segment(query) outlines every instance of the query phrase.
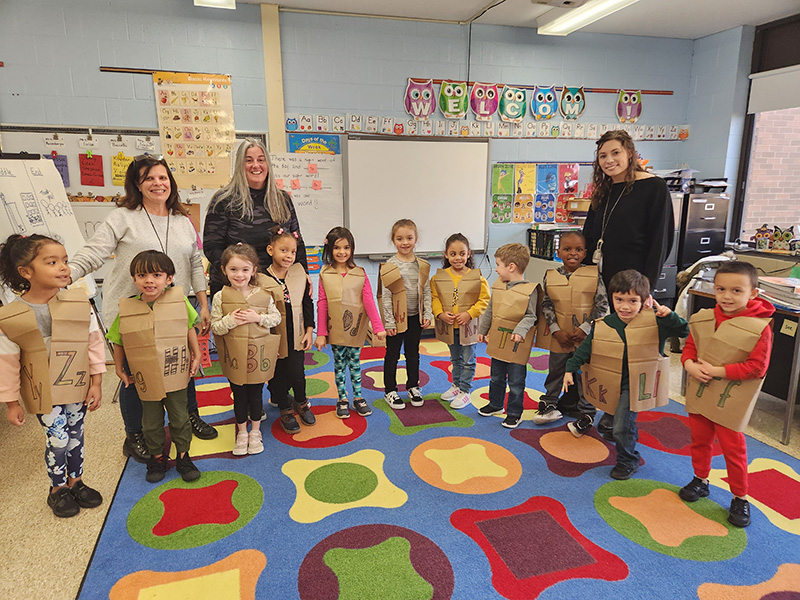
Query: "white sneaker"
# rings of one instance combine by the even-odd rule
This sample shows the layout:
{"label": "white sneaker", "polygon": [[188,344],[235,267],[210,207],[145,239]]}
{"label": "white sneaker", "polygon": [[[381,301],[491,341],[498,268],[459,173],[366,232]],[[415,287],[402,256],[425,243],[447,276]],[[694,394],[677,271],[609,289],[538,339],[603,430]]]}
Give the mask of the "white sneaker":
{"label": "white sneaker", "polygon": [[408,389],[408,396],[411,402],[412,406],[418,407],[424,405],[424,400],[418,387],[412,387]]}
{"label": "white sneaker", "polygon": [[260,430],[251,430],[249,434],[248,445],[247,450],[248,454],[258,454],[263,452],[264,448],[262,440],[262,435]]}
{"label": "white sneaker", "polygon": [[249,438],[248,433],[245,429],[245,431],[239,431],[237,434],[234,447],[232,453],[236,456],[242,456],[247,455],[248,451],[248,440]]}
{"label": "white sneaker", "polygon": [[453,384],[448,390],[441,394],[440,399],[446,401],[450,401],[454,399],[458,394],[459,396],[460,391],[458,387]]}
{"label": "white sneaker", "polygon": [[392,391],[385,394],[385,400],[389,405],[392,409],[396,410],[405,409],[405,403],[401,399],[399,395],[396,391]]}
{"label": "white sneaker", "polygon": [[564,416],[562,414],[555,406],[549,405],[540,401],[538,410],[533,415],[532,420],[535,424],[540,425],[546,424],[560,419]]}
{"label": "white sneaker", "polygon": [[470,404],[470,397],[468,393],[459,391],[459,392],[450,402],[450,407],[454,409],[459,410],[465,407]]}

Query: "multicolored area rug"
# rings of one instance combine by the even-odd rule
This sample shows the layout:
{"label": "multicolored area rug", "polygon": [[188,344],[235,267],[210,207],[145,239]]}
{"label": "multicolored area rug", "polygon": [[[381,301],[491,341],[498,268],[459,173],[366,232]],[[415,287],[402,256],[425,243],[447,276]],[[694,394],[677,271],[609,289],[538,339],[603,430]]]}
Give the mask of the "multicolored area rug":
{"label": "multicolored area rug", "polygon": [[172,468],[161,485],[147,484],[144,465],[128,461],[78,598],[145,599],[430,599],[699,598],[703,600],[784,600],[800,598],[800,461],[756,441],[748,439],[753,523],[746,529],[733,528],[726,520],[730,496],[723,457],[714,457],[710,497],[688,505],[676,493],[692,477],[687,420],[679,403],[640,415],[640,448],[645,462],[632,480],[620,482],[609,479],[615,448],[594,433],[576,440],[567,430],[566,418],[541,428],[530,421],[547,373],[547,353],[535,351],[529,363],[524,420],[517,430],[503,429],[500,417],[481,418],[476,410],[488,400],[489,359],[480,356],[471,405],[458,412],[437,398],[449,385],[449,356],[445,344],[424,340],[422,363],[423,406],[393,412],[382,399],[382,349],[363,349],[362,358],[364,393],[373,410],[372,416],[337,420],[331,356],[323,352],[307,353],[307,387],[318,423],[288,437],[276,421],[278,409],[268,406],[264,432],[265,451],[257,456],[233,457],[234,425],[228,382],[218,374],[197,381],[202,414],[220,430],[218,440],[193,440],[192,454],[203,475],[195,483],[184,483]]}

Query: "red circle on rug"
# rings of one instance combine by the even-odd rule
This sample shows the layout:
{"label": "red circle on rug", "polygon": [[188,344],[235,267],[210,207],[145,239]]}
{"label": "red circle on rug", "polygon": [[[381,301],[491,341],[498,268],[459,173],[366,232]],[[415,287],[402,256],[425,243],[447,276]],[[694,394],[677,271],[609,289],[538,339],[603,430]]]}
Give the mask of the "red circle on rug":
{"label": "red circle on rug", "polygon": [[290,446],[306,448],[327,448],[343,445],[356,439],[363,434],[367,426],[366,418],[360,416],[351,408],[349,419],[339,419],[335,414],[335,406],[327,405],[315,405],[310,408],[318,421],[312,426],[306,425],[296,416],[302,430],[296,435],[287,434],[283,429],[279,417],[271,424],[271,433],[276,440]]}

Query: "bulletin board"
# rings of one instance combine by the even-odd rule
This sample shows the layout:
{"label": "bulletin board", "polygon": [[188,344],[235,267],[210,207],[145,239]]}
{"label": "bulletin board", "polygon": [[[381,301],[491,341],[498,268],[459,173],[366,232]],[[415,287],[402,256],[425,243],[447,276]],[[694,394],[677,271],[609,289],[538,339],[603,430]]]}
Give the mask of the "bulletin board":
{"label": "bulletin board", "polygon": [[346,224],[354,234],[358,254],[389,254],[395,251],[390,241],[391,225],[400,218],[410,218],[417,224],[419,235],[416,253],[442,253],[446,237],[455,232],[462,232],[469,240],[473,251],[486,250],[490,172],[490,141],[486,139],[467,140],[399,139],[349,136],[346,142],[345,163],[345,208]]}

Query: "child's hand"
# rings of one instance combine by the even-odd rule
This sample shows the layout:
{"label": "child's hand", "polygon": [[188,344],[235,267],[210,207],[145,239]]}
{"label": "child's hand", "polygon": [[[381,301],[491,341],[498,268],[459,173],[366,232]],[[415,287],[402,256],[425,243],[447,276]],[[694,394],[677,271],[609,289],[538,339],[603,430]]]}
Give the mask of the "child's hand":
{"label": "child's hand", "polygon": [[18,426],[22,426],[25,421],[25,414],[24,410],[21,405],[17,402],[11,402],[7,404],[7,420],[12,424]]}
{"label": "child's hand", "polygon": [[313,328],[307,328],[305,333],[301,341],[302,347],[304,351],[312,348]]}
{"label": "child's hand", "polygon": [[653,308],[654,304],[654,299],[652,295],[652,294],[648,296],[648,298],[644,301],[643,306],[643,308],[647,308],[648,309]]}
{"label": "child's hand", "polygon": [[478,342],[481,343],[488,343],[487,336],[486,336],[482,334],[478,334]]}
{"label": "child's hand", "polygon": [[569,372],[566,372],[563,379],[562,392],[565,393],[568,391],[569,386],[573,385],[574,381],[573,374]]}
{"label": "child's hand", "polygon": [[460,326],[466,325],[470,322],[471,318],[468,312],[465,311],[455,316],[455,322]]}
{"label": "child's hand", "polygon": [[656,316],[662,318],[667,316],[673,311],[668,307],[660,304],[653,298],[653,305],[656,310]]}
{"label": "child's hand", "polygon": [[452,312],[446,311],[448,312],[443,312],[435,317],[452,326],[456,317]]}
{"label": "child's hand", "polygon": [[101,406],[102,394],[102,386],[98,384],[96,385],[92,385],[89,389],[84,403],[87,407],[89,411],[93,411],[97,409]]}
{"label": "child's hand", "polygon": [[379,341],[383,341],[386,339],[387,333],[386,331],[382,331],[384,332],[377,333],[376,336]]}
{"label": "child's hand", "polygon": [[423,319],[421,323],[421,327],[422,329],[426,329],[430,327],[431,323],[431,320],[429,319]]}
{"label": "child's hand", "polygon": [[517,334],[512,334],[510,340],[511,338],[511,341],[516,343],[520,343],[524,341],[524,339],[521,335]]}
{"label": "child's hand", "polygon": [[727,378],[727,374],[724,366],[715,366],[703,360],[698,359],[697,363],[705,370],[711,378]]}
{"label": "child's hand", "polygon": [[708,371],[700,362],[701,361],[696,362],[690,359],[685,361],[684,367],[687,373],[692,377],[701,382],[706,383],[712,379],[712,377]]}
{"label": "child's hand", "polygon": [[251,308],[245,309],[239,309],[236,311],[241,319],[242,319],[242,323],[259,323],[261,319],[261,315]]}
{"label": "child's hand", "polygon": [[201,358],[199,354],[197,355],[193,355],[192,360],[190,367],[189,373],[190,377],[194,377],[198,371],[200,367]]}
{"label": "child's hand", "polygon": [[585,332],[579,327],[574,330],[571,335],[571,339],[573,343],[577,346],[581,344],[585,340],[587,336]]}
{"label": "child's hand", "polygon": [[126,388],[130,386],[133,382],[133,378],[122,369],[119,365],[115,370],[117,376],[123,383]]}
{"label": "child's hand", "polygon": [[317,336],[317,337],[314,343],[314,345],[320,352],[326,345],[326,336]]}
{"label": "child's hand", "polygon": [[572,346],[572,337],[563,330],[559,330],[553,333],[553,338],[563,347],[568,347]]}
{"label": "child's hand", "polygon": [[395,328],[386,329],[386,331],[385,332],[387,336],[395,336],[397,333],[397,329]]}

